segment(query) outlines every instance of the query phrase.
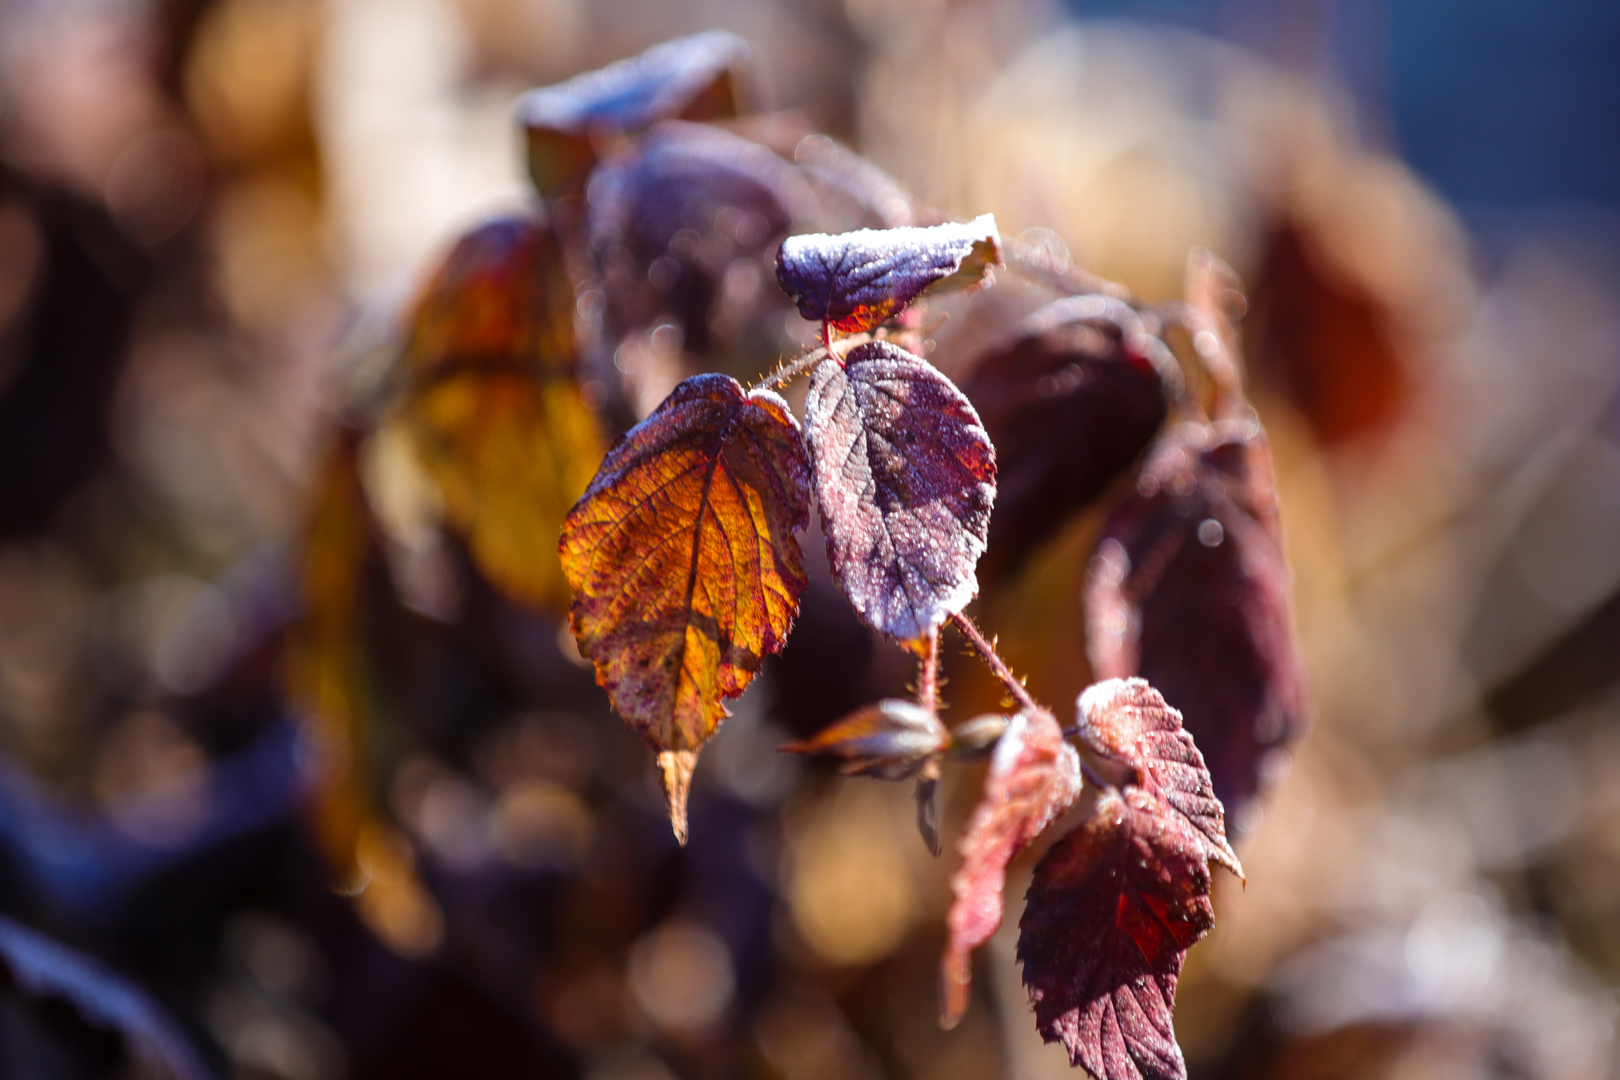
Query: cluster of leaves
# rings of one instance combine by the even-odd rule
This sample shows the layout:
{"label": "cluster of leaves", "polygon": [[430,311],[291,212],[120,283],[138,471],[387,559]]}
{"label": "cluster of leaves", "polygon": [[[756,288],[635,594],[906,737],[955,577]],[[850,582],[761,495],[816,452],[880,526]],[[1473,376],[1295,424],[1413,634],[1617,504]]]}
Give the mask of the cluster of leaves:
{"label": "cluster of leaves", "polygon": [[[305,566],[310,605],[291,670],[295,691],[338,764],[320,816],[338,869],[409,891],[409,865],[385,867],[362,770],[370,708],[354,649],[363,583],[387,533],[402,547],[413,515],[430,515],[492,583],[516,601],[569,612],[578,646],[619,713],[656,753],[675,836],[685,843],[687,794],[700,751],[768,657],[784,649],[810,578],[800,540],[816,508],[832,574],[862,623],[917,654],[916,700],[877,702],[789,749],[838,757],[849,772],[917,782],[918,826],[938,854],[937,790],[945,763],[990,759],[982,796],[961,838],[943,974],[946,1025],[967,1008],[971,952],[1000,925],[1008,862],[1074,806],[1085,816],[1037,865],[1018,948],[1042,1033],[1098,1078],[1184,1075],[1169,1016],[1185,950],[1211,927],[1209,862],[1241,874],[1222,809],[1254,797],[1269,752],[1297,734],[1305,710],[1265,440],[1243,396],[1232,311],[1241,294],[1218,261],[1194,257],[1186,302],[1154,309],[1001,235],[989,214],[961,224],[928,217],[874,167],[813,133],[743,116],[747,49],[732,36],[710,34],[663,45],[639,58],[530,95],[519,105],[540,209],[481,226],[456,245],[415,305],[400,361],[370,390],[331,459]],[[1076,512],[1116,498],[1087,577],[1087,630],[1099,683],[1079,698],[1077,725],[1067,729],[1030,695],[964,610],[986,582],[1005,581]],[[966,392],[930,361],[915,302],[945,291],[989,285],[997,268],[1032,281],[1055,298],[959,362]],[[1008,711],[947,726],[939,702],[941,634],[950,623],[1007,688]],[[781,352],[779,297],[757,287],[772,269],[784,295],[820,329],[820,344],[749,387],[734,376]],[[416,511],[378,513],[377,447],[405,447]],[[802,374],[809,378],[801,419],[777,391]],[[604,434],[641,416],[602,456]]]}

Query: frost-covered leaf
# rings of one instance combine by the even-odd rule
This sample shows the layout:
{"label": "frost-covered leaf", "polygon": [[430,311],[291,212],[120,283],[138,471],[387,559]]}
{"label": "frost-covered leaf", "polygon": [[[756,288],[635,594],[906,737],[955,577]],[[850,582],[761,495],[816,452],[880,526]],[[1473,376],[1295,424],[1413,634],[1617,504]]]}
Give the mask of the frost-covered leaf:
{"label": "frost-covered leaf", "polygon": [[1182,725],[1182,717],[1145,680],[1136,678],[1107,680],[1090,686],[1077,701],[1079,736],[1097,755],[1130,768],[1134,774],[1132,783],[1156,793],[1206,839],[1208,856],[1242,878],[1242,868],[1226,837],[1223,807],[1214,794],[1211,779],[1200,751]]}
{"label": "frost-covered leaf", "polygon": [[698,751],[727,713],[721,700],[739,695],[757,672],[762,659],[783,646],[807,580],[796,532],[809,522],[809,463],[798,424],[783,399],[768,391],[747,392],[731,378],[711,373],[682,382],[655,412],[613,445],[588,491],[567,516],[558,549],[573,591],[573,630],[619,714],[659,753],[676,835],[685,840],[685,790]]}
{"label": "frost-covered leaf", "polygon": [[1021,922],[1018,955],[1043,1038],[1065,1045],[1072,1061],[1100,1080],[1185,1080],[1187,1070],[1171,1024],[1174,997],[1186,950],[1214,925],[1205,840],[1153,792],[1131,787],[1104,791],[1087,821],[1052,847],[1036,867]]}
{"label": "frost-covered leaf", "polygon": [[1268,754],[1294,740],[1306,724],[1308,707],[1303,668],[1293,626],[1288,573],[1281,551],[1275,485],[1263,432],[1254,421],[1229,421],[1210,426],[1190,423],[1167,434],[1145,464],[1137,492],[1111,517],[1088,572],[1086,590],[1088,638],[1094,669],[1099,678],[1143,677],[1180,712],[1211,773],[1215,793],[1231,815],[1238,816],[1259,787]]}
{"label": "frost-covered leaf", "polygon": [[482,572],[516,598],[562,610],[569,597],[553,548],[564,515],[587,486],[604,447],[598,424],[575,379],[574,293],[557,235],[539,218],[517,215],[488,221],[460,239],[423,290],[410,319],[405,362],[405,391],[394,419],[435,488],[451,528],[464,536]]}
{"label": "frost-covered leaf", "polygon": [[777,256],[777,278],[806,319],[828,323],[843,333],[872,330],[899,312],[925,291],[982,284],[993,267],[1002,265],[1000,237],[992,214],[964,223],[788,237]]}
{"label": "frost-covered leaf", "polygon": [[998,497],[982,571],[989,578],[1015,568],[1072,513],[1088,504],[1143,453],[1167,416],[1168,401],[1180,395],[1181,373],[1162,342],[1146,333],[1136,312],[1119,300],[1098,294],[1058,300],[1036,311],[1020,325],[1011,340],[976,359],[962,387],[977,408],[998,451]]}
{"label": "frost-covered leaf", "polygon": [[596,159],[596,144],[608,135],[642,130],[663,119],[709,120],[736,116],[740,110],[743,74],[753,61],[750,46],[740,38],[724,31],[712,31],[664,42],[637,56],[579,76],[559,84],[531,91],[518,100],[517,114],[526,137],[530,175],[540,195],[549,198],[577,187]]}
{"label": "frost-covered leaf", "polygon": [[1053,717],[1044,711],[1024,711],[1011,719],[995,747],[980,800],[958,846],[963,861],[950,880],[954,898],[947,920],[951,937],[942,961],[942,1025],[953,1027],[967,1011],[971,980],[971,951],[992,936],[1002,920],[1007,866],[1011,859],[1078,798],[1081,785],[1079,758]]}
{"label": "frost-covered leaf", "polygon": [[806,402],[806,429],[814,462],[816,492],[832,568],[847,598],[868,625],[897,639],[911,640],[939,627],[948,616],[961,610],[978,592],[974,566],[982,551],[995,492],[995,452],[971,404],[955,385],[926,362],[885,341],[855,346],[843,360],[825,360],[814,372]]}
{"label": "frost-covered leaf", "polygon": [[781,749],[793,753],[828,756],[839,759],[841,771],[849,775],[867,775],[886,780],[900,780],[912,777],[928,762],[939,757],[950,742],[950,734],[934,713],[910,701],[887,699],[864,707],[824,729],[811,738],[787,744]]}

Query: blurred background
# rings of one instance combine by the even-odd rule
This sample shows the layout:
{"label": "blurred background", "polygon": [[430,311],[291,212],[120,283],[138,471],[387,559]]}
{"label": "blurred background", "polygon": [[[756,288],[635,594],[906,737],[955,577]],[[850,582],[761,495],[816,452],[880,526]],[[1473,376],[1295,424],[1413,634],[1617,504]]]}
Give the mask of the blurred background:
{"label": "blurred background", "polygon": [[[1077,1075],[1036,1033],[1011,954],[1033,852],[1013,864],[1008,925],[983,952],[972,1011],[955,1032],[938,1031],[935,980],[955,842],[977,778],[947,786],[943,860],[916,840],[908,792],[777,755],[775,747],[908,680],[906,655],[865,635],[821,572],[790,648],[741,701],[698,767],[689,848],[674,846],[648,755],[610,711],[555,615],[492,588],[457,537],[421,523],[420,477],[355,437],[355,418],[408,301],[461,231],[528,201],[512,107],[516,96],[696,29],[729,28],[755,47],[758,105],[860,150],[925,204],[957,216],[993,212],[1007,235],[1048,228],[1084,267],[1151,301],[1179,296],[1189,248],[1217,251],[1246,281],[1249,379],[1275,453],[1315,724],[1271,769],[1269,792],[1232,822],[1249,882],[1217,881],[1217,930],[1189,955],[1176,1022],[1193,1077],[1613,1079],[1620,962],[1620,176],[1620,9],[1585,2],[1280,0],[0,0],[0,914],[74,949],[79,959],[0,942],[0,1077],[211,1075],[295,1080],[434,1076],[1035,1078]],[[1060,709],[1089,681],[1077,601],[1095,513],[1044,548],[984,613],[1038,696]],[[367,655],[374,675],[344,760],[283,689],[311,641]],[[333,612],[320,565],[340,484],[362,484],[378,519],[346,581],[365,610]],[[633,374],[630,407],[644,415],[669,382]],[[965,671],[947,698],[983,696]]]}

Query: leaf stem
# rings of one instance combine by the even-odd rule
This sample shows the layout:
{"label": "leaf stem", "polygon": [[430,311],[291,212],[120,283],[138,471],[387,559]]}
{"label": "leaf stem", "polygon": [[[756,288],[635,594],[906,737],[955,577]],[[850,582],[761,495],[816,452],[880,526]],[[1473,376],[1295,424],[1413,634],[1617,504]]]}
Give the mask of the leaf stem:
{"label": "leaf stem", "polygon": [[775,389],[815,366],[830,354],[825,348],[818,348],[780,366],[777,370],[752,385],[749,390]]}
{"label": "leaf stem", "polygon": [[973,621],[964,613],[953,613],[951,619],[958,629],[968,640],[980,657],[1007,688],[1016,701],[1025,709],[1035,709],[1039,707],[1022,683],[1011,671]]}
{"label": "leaf stem", "polygon": [[938,691],[938,629],[928,631],[923,640],[923,645],[919,660],[919,668],[917,692],[919,705],[932,714],[937,714],[939,710]]}

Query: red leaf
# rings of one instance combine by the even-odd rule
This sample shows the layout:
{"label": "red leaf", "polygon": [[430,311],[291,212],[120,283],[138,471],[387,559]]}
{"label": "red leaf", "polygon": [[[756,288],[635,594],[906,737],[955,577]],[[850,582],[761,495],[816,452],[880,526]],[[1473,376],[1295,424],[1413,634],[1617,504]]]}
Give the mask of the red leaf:
{"label": "red leaf", "polygon": [[685,842],[685,798],[697,752],[727,713],[721,700],[739,695],[757,672],[763,657],[782,649],[807,581],[796,533],[807,525],[809,465],[797,422],[783,400],[769,391],[746,392],[734,379],[711,373],[682,382],[653,414],[614,444],[587,492],[568,514],[558,546],[573,594],[573,632],[620,715],[658,752],[676,835]]}
{"label": "red leaf", "polygon": [[863,230],[835,235],[813,234],[788,237],[777,256],[777,277],[806,319],[829,323],[843,334],[872,330],[902,310],[927,289],[980,284],[993,266],[1003,265],[999,237],[993,215],[983,215],[970,222],[879,230]]}
{"label": "red leaf", "polygon": [[1163,697],[1142,678],[1112,679],[1090,686],[1078,699],[1080,737],[1098,756],[1127,766],[1136,773],[1131,782],[1158,795],[1205,839],[1206,856],[1242,878],[1243,870],[1226,837],[1222,803],[1215,797],[1209,772],[1191,735],[1183,730],[1181,714],[1167,705]]}
{"label": "red leaf", "polygon": [[805,423],[814,463],[816,491],[833,571],[853,607],[870,626],[897,639],[911,640],[939,627],[948,616],[959,611],[978,593],[974,565],[982,552],[995,492],[995,452],[971,404],[956,386],[925,361],[887,342],[871,342],[852,348],[842,363],[831,359],[818,366],[808,391]]}
{"label": "red leaf", "polygon": [[998,462],[998,501],[990,526],[988,550],[980,568],[987,577],[1014,569],[1072,513],[1092,501],[1145,450],[1166,417],[1169,398],[1180,396],[1181,372],[1161,341],[1146,333],[1136,312],[1118,299],[1089,294],[1052,302],[1025,319],[1012,340],[977,359],[963,388],[977,408],[996,447]]}
{"label": "red leaf", "polygon": [[1124,791],[1105,790],[1088,820],[1053,846],[1037,865],[1020,926],[1018,954],[1043,1038],[1064,1044],[1072,1061],[1101,1080],[1186,1080],[1185,1064],[1171,1024],[1174,997],[1186,950],[1214,925],[1205,839],[1153,792],[1128,786]]}
{"label": "red leaf", "polygon": [[782,749],[793,753],[839,757],[841,771],[848,775],[866,775],[893,781],[906,779],[917,774],[928,762],[942,756],[951,736],[936,715],[912,702],[901,700],[884,700],[864,707],[827,727],[809,739],[786,744]]}
{"label": "red leaf", "polygon": [[1254,421],[1229,421],[1213,425],[1189,424],[1169,432],[1144,466],[1137,493],[1113,514],[1087,575],[1086,598],[1089,648],[1098,678],[1144,677],[1177,709],[1205,758],[1216,794],[1230,813],[1238,814],[1258,789],[1266,755],[1294,740],[1306,724],[1307,698],[1289,600],[1289,577],[1281,552],[1274,479],[1263,433]]}
{"label": "red leaf", "polygon": [[1007,866],[1013,857],[1077,799],[1081,785],[1078,754],[1064,740],[1062,730],[1050,714],[1039,710],[1013,716],[994,751],[980,801],[957,848],[964,859],[951,880],[954,899],[947,921],[951,936],[942,964],[942,1025],[952,1028],[967,1010],[971,979],[971,950],[992,936],[1002,919]]}

